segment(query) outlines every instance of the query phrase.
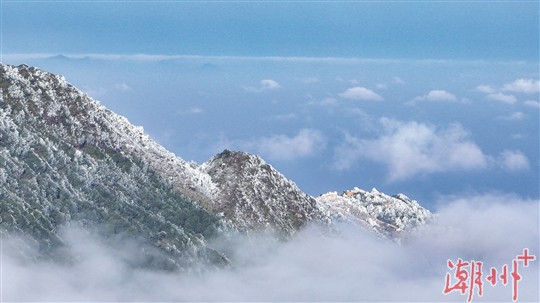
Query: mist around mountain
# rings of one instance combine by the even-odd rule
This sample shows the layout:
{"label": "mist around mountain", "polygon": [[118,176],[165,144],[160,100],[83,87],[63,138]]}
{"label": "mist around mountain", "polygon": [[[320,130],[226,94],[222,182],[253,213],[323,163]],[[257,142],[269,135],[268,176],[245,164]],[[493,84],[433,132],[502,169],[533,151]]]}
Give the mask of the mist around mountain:
{"label": "mist around mountain", "polygon": [[[281,241],[272,236],[261,234],[246,236],[237,234],[211,242],[213,246],[227,252],[232,265],[218,270],[209,268],[201,272],[170,272],[133,266],[134,250],[145,246],[133,239],[117,242],[117,246],[112,246],[99,236],[80,229],[68,229],[61,232],[69,248],[69,253],[77,256],[77,262],[67,264],[36,259],[31,262],[21,260],[11,247],[11,239],[3,238],[3,298],[7,301],[144,301],[153,302],[176,301],[302,301],[411,302],[465,302],[467,297],[455,292],[445,297],[442,293],[446,273],[453,274],[446,266],[447,259],[482,260],[485,269],[509,264],[524,247],[538,247],[538,232],[530,227],[538,223],[537,218],[538,208],[537,201],[525,200],[509,195],[482,195],[443,201],[447,205],[439,209],[437,223],[425,226],[401,244],[383,240],[356,224],[338,224],[339,233],[321,235],[320,227],[308,226],[287,241]],[[520,267],[519,302],[538,302],[539,269],[535,260],[526,268]],[[512,291],[510,285],[504,286],[499,283],[494,287],[484,283],[484,297],[474,296],[473,302],[511,302]],[[37,250],[26,250],[27,255],[38,254]]]}
{"label": "mist around mountain", "polygon": [[[258,156],[242,152],[226,150],[200,165],[183,160],[153,141],[142,128],[131,125],[127,119],[111,112],[58,76],[32,67],[2,65],[0,69],[0,227],[2,234],[2,272],[7,279],[2,286],[3,299],[9,301],[159,301],[208,300],[231,301],[332,301],[341,300],[364,301],[461,300],[460,296],[441,296],[447,259],[480,259],[496,267],[509,262],[526,246],[538,253],[538,232],[529,228],[538,225],[538,201],[497,193],[469,196],[465,198],[446,197],[435,215],[404,194],[389,196],[374,189],[367,191],[358,188],[311,197]],[[522,298],[538,299],[538,267],[537,263],[525,271],[521,284]],[[503,300],[509,296],[507,287],[486,289],[486,300]]]}

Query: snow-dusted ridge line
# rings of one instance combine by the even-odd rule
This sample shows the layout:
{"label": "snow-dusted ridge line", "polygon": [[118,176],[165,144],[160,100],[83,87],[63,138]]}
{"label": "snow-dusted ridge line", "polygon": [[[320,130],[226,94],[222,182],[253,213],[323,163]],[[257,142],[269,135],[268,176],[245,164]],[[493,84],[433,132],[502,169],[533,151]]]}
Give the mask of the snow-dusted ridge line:
{"label": "snow-dusted ridge line", "polygon": [[[84,129],[87,124],[91,124],[102,133],[85,136],[81,133],[79,137],[79,144],[84,145],[86,140],[93,140],[119,151],[124,155],[132,155],[145,160],[151,168],[155,170],[180,191],[196,199],[208,202],[216,199],[218,190],[209,176],[166,149],[150,138],[144,131],[143,127],[132,125],[127,118],[112,112],[86,94],[79,91],[66,81],[64,77],[45,72],[38,69],[22,65],[18,67],[2,65],[6,78],[20,85],[9,85],[9,92],[12,97],[24,99],[29,94],[28,87],[38,86],[40,90],[36,93],[49,96],[50,104],[36,104],[40,110],[39,114],[52,118],[58,115],[61,110],[63,115],[69,114],[71,110],[64,108],[68,105],[54,102],[56,98],[56,91],[50,88],[50,81],[56,85],[55,89],[60,89],[69,93],[69,98],[73,100],[79,98],[83,100],[86,112],[80,117],[69,117],[72,128]],[[31,98],[36,103],[41,103],[38,98]],[[87,121],[89,117],[91,121]]]}
{"label": "snow-dusted ridge line", "polygon": [[381,193],[374,188],[370,192],[354,187],[356,188],[344,192],[340,195],[336,192],[332,192],[321,195],[316,199],[319,209],[333,220],[338,220],[358,223],[368,227],[377,233],[390,238],[399,237],[402,233],[410,231],[419,226],[428,222],[433,216],[431,212],[423,207],[416,201],[409,198],[403,194],[399,194],[392,196]]}
{"label": "snow-dusted ridge line", "polygon": [[131,161],[142,160],[146,166],[163,178],[176,191],[190,198],[195,203],[212,213],[220,215],[228,223],[239,230],[248,231],[263,228],[273,228],[286,235],[291,235],[311,221],[325,222],[348,221],[362,225],[382,236],[392,238],[423,224],[432,216],[430,212],[404,195],[389,196],[374,190],[369,192],[356,188],[339,195],[334,192],[314,198],[301,191],[295,184],[259,157],[242,152],[224,151],[199,166],[185,161],[154,141],[145,133],[143,128],[132,125],[127,119],[110,111],[98,102],[69,84],[63,77],[23,65],[16,67],[1,64],[0,69],[4,79],[0,88],[7,82],[7,95],[18,100],[19,107],[16,115],[1,111],[0,116],[8,114],[15,124],[23,125],[27,123],[38,125],[28,128],[33,130],[42,128],[67,141],[76,149],[75,157],[90,153],[84,147],[95,146],[111,154],[120,154]]}
{"label": "snow-dusted ridge line", "polygon": [[61,227],[73,223],[90,228],[96,227],[106,237],[128,234],[142,239],[160,251],[156,264],[147,259],[151,251],[140,251],[142,264],[164,268],[186,268],[196,263],[226,263],[226,257],[206,245],[206,241],[220,231],[223,226],[218,217],[201,207],[212,198],[216,190],[209,177],[150,139],[142,128],[131,125],[127,119],[113,113],[65,81],[63,77],[23,65],[16,67],[0,64],[0,215],[0,232],[4,231],[23,234],[38,245],[44,254],[54,253],[55,249],[62,247],[63,237],[59,232]]}
{"label": "snow-dusted ridge line", "polygon": [[221,213],[240,229],[247,231],[263,228],[273,228],[286,236],[292,234],[310,221],[321,218],[314,199],[300,190],[295,183],[289,180],[260,157],[243,152],[225,150],[201,165],[200,169],[210,175],[221,191],[221,196],[218,203],[214,205],[214,211]]}

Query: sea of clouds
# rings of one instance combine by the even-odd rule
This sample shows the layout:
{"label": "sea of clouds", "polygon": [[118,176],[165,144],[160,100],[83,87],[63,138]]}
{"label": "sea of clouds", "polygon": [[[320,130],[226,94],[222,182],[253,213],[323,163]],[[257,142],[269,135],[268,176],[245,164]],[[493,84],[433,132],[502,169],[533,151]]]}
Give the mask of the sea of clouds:
{"label": "sea of clouds", "polygon": [[[210,245],[221,251],[226,251],[232,262],[231,266],[225,268],[176,272],[154,270],[133,266],[133,252],[142,248],[136,240],[124,240],[118,245],[110,245],[94,233],[76,228],[66,228],[62,234],[69,247],[70,262],[32,261],[20,257],[20,250],[11,249],[18,240],[4,234],[2,243],[1,284],[1,301],[146,301],[346,301],[369,302],[375,301],[396,302],[410,301],[427,302],[442,301],[465,302],[466,296],[456,292],[446,295],[442,294],[446,272],[453,276],[451,282],[455,282],[454,271],[447,268],[447,259],[482,260],[484,267],[483,297],[473,296],[473,302],[508,302],[512,300],[512,282],[505,286],[499,282],[493,287],[484,280],[491,266],[499,269],[506,263],[511,270],[512,260],[527,247],[533,255],[539,256],[539,201],[506,194],[493,193],[463,197],[445,197],[440,200],[436,219],[399,243],[379,239],[357,226],[344,224],[336,225],[336,232],[328,233],[316,226],[309,226],[287,241],[278,240],[268,235],[246,237],[237,235],[215,240]],[[534,260],[526,269],[520,262],[519,273],[522,277],[518,285],[519,302],[539,302],[539,260]],[[37,252],[25,251],[27,256]]]}

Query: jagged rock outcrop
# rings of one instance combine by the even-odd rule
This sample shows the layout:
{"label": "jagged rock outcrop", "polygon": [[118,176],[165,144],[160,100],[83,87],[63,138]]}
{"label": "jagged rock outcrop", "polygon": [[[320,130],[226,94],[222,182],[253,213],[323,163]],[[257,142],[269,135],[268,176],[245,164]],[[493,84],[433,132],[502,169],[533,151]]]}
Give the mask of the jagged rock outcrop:
{"label": "jagged rock outcrop", "polygon": [[402,233],[410,231],[416,227],[425,223],[433,217],[430,211],[419,205],[417,201],[413,200],[402,194],[391,196],[378,192],[375,188],[370,192],[358,188],[354,188],[339,195],[335,192],[324,194],[316,198],[317,204],[319,209],[332,220],[337,221],[344,221],[360,224],[382,236],[391,239],[400,237]]}
{"label": "jagged rock outcrop", "polygon": [[312,220],[322,218],[314,198],[304,193],[292,182],[259,157],[243,152],[235,152],[226,150],[201,165],[200,169],[211,176],[212,180],[220,190],[220,196],[216,203],[212,205],[211,212],[222,213],[233,225],[242,230],[253,230],[269,228],[274,229],[285,235],[290,235]]}

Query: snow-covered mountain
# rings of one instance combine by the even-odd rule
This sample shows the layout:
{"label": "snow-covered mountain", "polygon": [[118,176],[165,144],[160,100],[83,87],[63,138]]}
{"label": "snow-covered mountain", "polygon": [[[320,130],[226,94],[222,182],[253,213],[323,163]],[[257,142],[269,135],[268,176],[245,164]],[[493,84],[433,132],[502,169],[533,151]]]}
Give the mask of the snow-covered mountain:
{"label": "snow-covered mountain", "polygon": [[59,227],[70,222],[78,222],[86,226],[99,225],[103,233],[128,235],[143,238],[166,253],[163,266],[181,267],[196,261],[212,262],[220,256],[206,247],[206,240],[221,228],[221,219],[202,208],[214,195],[215,188],[208,175],[202,173],[149,138],[140,127],[133,126],[124,118],[113,113],[65,81],[62,77],[23,65],[17,67],[2,65],[0,71],[0,221],[2,229],[31,236],[44,252],[51,252],[63,243],[58,231]]}
{"label": "snow-covered mountain", "polygon": [[227,262],[226,256],[208,247],[207,240],[230,228],[244,232],[270,228],[287,237],[312,221],[328,223],[344,220],[361,224],[381,235],[392,238],[428,220],[431,214],[416,202],[402,195],[391,197],[375,191],[367,192],[357,189],[340,194],[330,193],[314,198],[304,193],[292,182],[259,157],[242,152],[224,151],[199,166],[181,159],[151,139],[142,128],[134,126],[125,118],[110,111],[65,81],[63,77],[24,65],[18,66],[0,65],[0,229],[30,235],[44,252],[51,252],[63,243],[58,228],[70,222],[77,222],[86,226],[100,226],[102,233],[135,236],[144,239],[164,253],[163,266],[181,267],[194,262]]}
{"label": "snow-covered mountain", "polygon": [[292,234],[311,220],[322,218],[321,214],[314,199],[310,196],[304,193],[292,182],[259,157],[243,152],[234,152],[226,150],[201,165],[200,169],[209,175],[220,191],[218,202],[212,206],[211,211],[215,213],[223,213],[224,217],[230,220],[233,225],[244,231],[264,228],[272,228],[286,235]]}
{"label": "snow-covered mountain", "polygon": [[316,198],[318,209],[332,220],[357,223],[367,227],[382,236],[389,238],[399,238],[402,233],[409,231],[420,225],[424,224],[433,217],[430,211],[419,205],[417,201],[413,200],[402,194],[391,196],[379,192],[374,188],[369,192],[358,188],[354,188],[339,195],[335,192],[324,194]]}

